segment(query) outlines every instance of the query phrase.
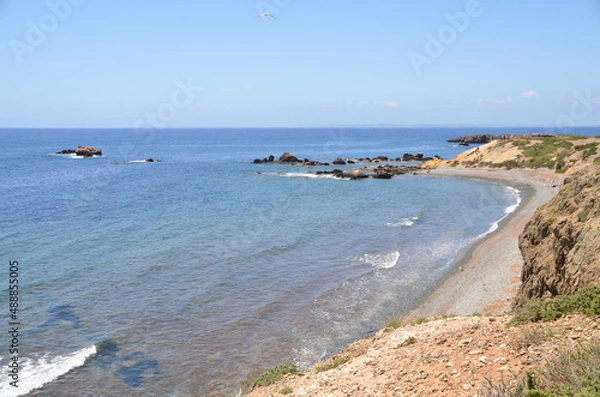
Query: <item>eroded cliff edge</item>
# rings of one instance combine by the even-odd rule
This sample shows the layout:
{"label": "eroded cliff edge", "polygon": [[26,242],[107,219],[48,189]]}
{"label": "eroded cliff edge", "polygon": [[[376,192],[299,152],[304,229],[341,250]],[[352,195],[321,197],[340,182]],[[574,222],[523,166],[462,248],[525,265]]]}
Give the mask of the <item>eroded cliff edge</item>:
{"label": "eroded cliff edge", "polygon": [[522,286],[515,303],[518,307],[527,299],[568,294],[572,293],[583,285],[589,284],[596,285],[600,284],[600,164],[596,161],[579,170],[566,178],[557,196],[545,205],[539,208],[524,230],[519,239],[519,244],[524,260],[521,278]]}

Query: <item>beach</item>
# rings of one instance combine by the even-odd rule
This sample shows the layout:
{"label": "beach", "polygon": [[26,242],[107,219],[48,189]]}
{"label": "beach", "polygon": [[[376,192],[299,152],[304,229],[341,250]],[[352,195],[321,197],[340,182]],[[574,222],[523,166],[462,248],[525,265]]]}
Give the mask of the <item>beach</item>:
{"label": "beach", "polygon": [[562,184],[562,177],[548,169],[515,169],[511,170],[476,168],[459,168],[441,167],[430,172],[431,177],[459,177],[483,179],[499,181],[520,190],[522,201],[515,211],[502,221],[496,231],[482,238],[460,253],[454,273],[440,284],[420,305],[407,316],[406,321],[441,315],[501,314],[510,310],[513,299],[520,285],[520,274],[523,261],[518,245],[518,237],[538,207],[547,202],[558,193],[559,186],[551,187],[552,181],[558,185]]}

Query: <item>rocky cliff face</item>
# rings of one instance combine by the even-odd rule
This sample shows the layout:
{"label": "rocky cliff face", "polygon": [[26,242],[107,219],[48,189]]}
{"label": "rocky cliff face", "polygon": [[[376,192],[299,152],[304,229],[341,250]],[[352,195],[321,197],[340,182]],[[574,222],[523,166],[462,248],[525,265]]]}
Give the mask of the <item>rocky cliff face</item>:
{"label": "rocky cliff face", "polygon": [[518,307],[525,299],[572,293],[581,286],[587,284],[600,285],[600,164],[594,163],[566,178],[559,194],[547,204],[540,207],[520,237],[519,242],[524,261],[522,273],[522,287],[515,303]]}

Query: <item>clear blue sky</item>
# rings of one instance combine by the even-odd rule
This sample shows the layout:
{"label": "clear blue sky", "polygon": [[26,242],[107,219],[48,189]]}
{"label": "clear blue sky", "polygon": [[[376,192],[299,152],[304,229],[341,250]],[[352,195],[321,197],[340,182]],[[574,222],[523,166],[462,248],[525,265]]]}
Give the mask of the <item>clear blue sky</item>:
{"label": "clear blue sky", "polygon": [[[131,127],[155,123],[163,127],[295,127],[388,124],[403,126],[459,125],[472,126],[548,126],[569,122],[577,126],[600,125],[600,0],[412,0],[359,1],[355,0],[182,0],[169,2],[150,0],[5,0],[0,5],[0,127]],[[257,16],[267,11],[276,18]],[[456,15],[453,25],[447,15]]]}

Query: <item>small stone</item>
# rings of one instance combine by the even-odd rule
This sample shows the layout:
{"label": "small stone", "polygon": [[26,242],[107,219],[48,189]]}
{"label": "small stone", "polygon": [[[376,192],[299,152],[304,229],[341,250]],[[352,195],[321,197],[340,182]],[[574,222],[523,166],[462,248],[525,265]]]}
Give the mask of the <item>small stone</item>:
{"label": "small stone", "polygon": [[463,384],[462,386],[463,390],[467,391],[471,389],[471,385],[469,384]]}
{"label": "small stone", "polygon": [[467,345],[471,343],[473,339],[471,338],[467,338],[469,339],[464,339],[460,341],[459,341],[458,345],[461,346]]}
{"label": "small stone", "polygon": [[473,350],[468,353],[470,355],[478,355],[482,354],[482,351],[480,350]]}

